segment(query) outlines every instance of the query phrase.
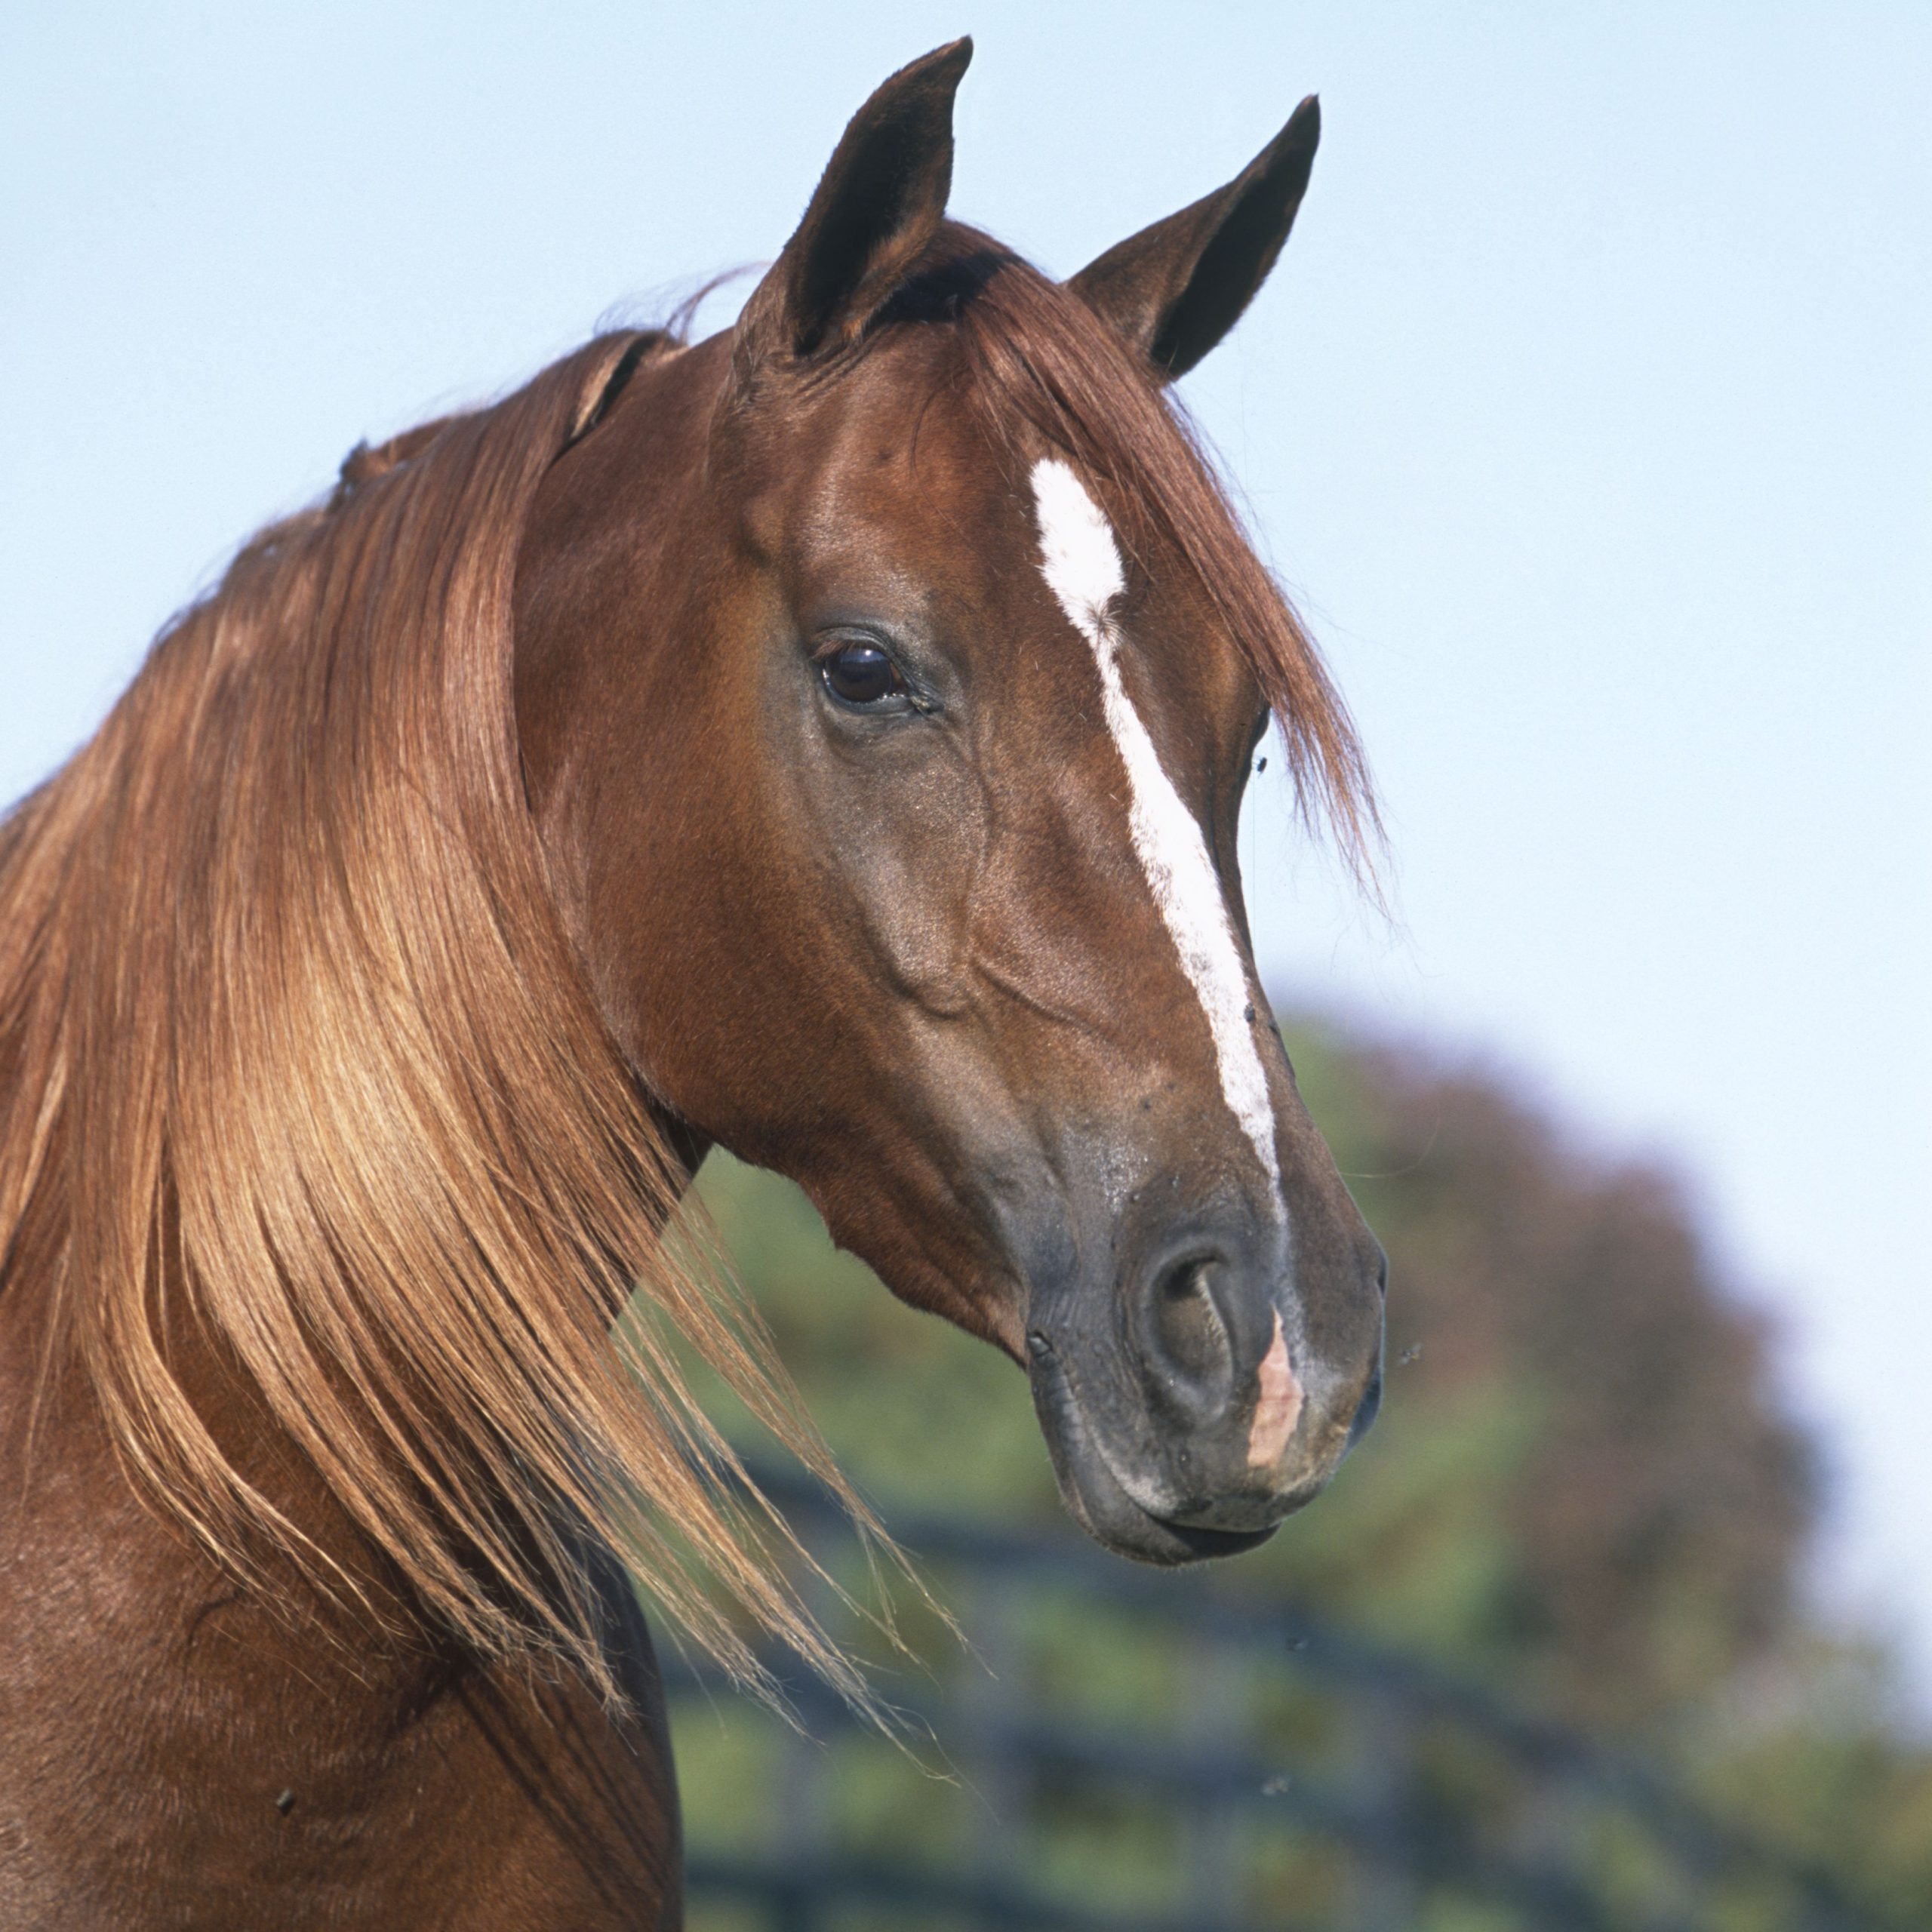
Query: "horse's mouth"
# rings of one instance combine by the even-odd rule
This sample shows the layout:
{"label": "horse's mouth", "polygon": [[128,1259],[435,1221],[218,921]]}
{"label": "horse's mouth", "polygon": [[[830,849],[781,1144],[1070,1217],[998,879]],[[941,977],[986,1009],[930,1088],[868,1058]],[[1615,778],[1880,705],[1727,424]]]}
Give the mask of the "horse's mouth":
{"label": "horse's mouth", "polygon": [[1035,1355],[1031,1379],[1036,1407],[1063,1503],[1076,1521],[1100,1544],[1117,1555],[1151,1564],[1173,1567],[1243,1553],[1267,1541],[1284,1518],[1306,1498],[1298,1495],[1267,1506],[1266,1519],[1254,1527],[1218,1527],[1156,1513],[1135,1500],[1091,1428],[1062,1364],[1051,1354]]}

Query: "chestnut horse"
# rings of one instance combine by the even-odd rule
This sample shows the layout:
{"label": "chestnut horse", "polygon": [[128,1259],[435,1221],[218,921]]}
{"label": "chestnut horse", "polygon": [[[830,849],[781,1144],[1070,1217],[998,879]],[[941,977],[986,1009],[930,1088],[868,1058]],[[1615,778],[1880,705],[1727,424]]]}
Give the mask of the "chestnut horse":
{"label": "chestnut horse", "polygon": [[1309,804],[1358,845],[1374,816],[1346,712],[1164,393],[1238,318],[1282,247],[1315,149],[1312,100],[1238,178],[1057,284],[945,213],[964,41],[904,69],[853,120],[792,238],[731,330],[692,346],[663,331],[598,338],[503,401],[354,454],[328,503],[264,532],[157,645],[96,737],[0,829],[0,1924],[53,1928],[632,1927],[679,1922],[678,1822],[656,1671],[631,1578],[702,1647],[745,1669],[747,1627],[784,1634],[836,1675],[846,1669],[789,1592],[775,1526],[695,1404],[679,1362],[701,1355],[808,1464],[838,1480],[749,1314],[663,1234],[697,1162],[714,1143],[792,1177],[896,1294],[987,1339],[1026,1367],[1067,1506],[1109,1548],[1168,1564],[1250,1547],[1322,1485],[1372,1413],[1380,1382],[1381,1258],[1302,1106],[1254,977],[1235,858],[1243,783],[1272,714]]}

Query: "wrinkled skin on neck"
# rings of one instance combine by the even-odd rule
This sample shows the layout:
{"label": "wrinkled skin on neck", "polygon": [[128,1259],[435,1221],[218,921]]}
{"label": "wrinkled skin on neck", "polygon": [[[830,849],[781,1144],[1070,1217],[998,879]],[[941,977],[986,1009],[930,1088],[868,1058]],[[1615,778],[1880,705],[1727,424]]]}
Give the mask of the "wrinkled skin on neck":
{"label": "wrinkled skin on neck", "polygon": [[[1236,817],[1265,709],[1249,668],[1188,574],[1144,558],[1116,610],[1121,685],[1211,857],[1246,970],[1281,1180],[1277,1189],[1225,1100],[1214,1039],[1130,829],[1130,777],[1104,712],[1096,658],[1041,575],[1038,505],[957,396],[956,345],[944,325],[896,331],[831,375],[743,378],[723,337],[641,370],[599,428],[559,460],[539,500],[518,575],[516,705],[531,798],[565,915],[614,1035],[696,1153],[712,1140],[800,1182],[834,1234],[908,1302],[941,1315],[1026,1363],[1069,1506],[1101,1540],[1131,1555],[1175,1561],[1255,1541],[1324,1482],[1372,1411],[1380,1375],[1380,1257],[1304,1109],[1253,977],[1235,861]],[[856,638],[888,653],[906,689],[903,706],[852,709],[828,689],[825,657]]]}

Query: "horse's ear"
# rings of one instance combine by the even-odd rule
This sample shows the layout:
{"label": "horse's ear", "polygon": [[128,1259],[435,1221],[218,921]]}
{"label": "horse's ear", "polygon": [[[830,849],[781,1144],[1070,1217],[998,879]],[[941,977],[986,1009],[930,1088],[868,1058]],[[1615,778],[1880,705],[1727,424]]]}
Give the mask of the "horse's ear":
{"label": "horse's ear", "polygon": [[1309,177],[1321,127],[1318,100],[1312,95],[1302,102],[1281,131],[1235,180],[1106,251],[1071,279],[1069,286],[1114,328],[1164,382],[1184,374],[1214,347],[1237,321],[1272,268],[1289,232]]}
{"label": "horse's ear", "polygon": [[971,38],[961,38],[912,63],[885,81],[854,115],[835,149],[798,229],[747,304],[737,328],[740,349],[752,358],[810,356],[850,344],[903,283],[913,263],[931,242],[946,211],[953,158],[952,117],[955,92],[972,55]]}

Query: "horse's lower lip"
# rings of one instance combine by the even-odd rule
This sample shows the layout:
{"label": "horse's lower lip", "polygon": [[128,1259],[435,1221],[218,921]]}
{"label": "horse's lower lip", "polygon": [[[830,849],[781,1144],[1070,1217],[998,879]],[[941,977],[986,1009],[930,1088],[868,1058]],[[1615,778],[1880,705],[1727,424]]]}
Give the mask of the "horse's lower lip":
{"label": "horse's lower lip", "polygon": [[1239,1554],[1259,1546],[1272,1535],[1276,1523],[1254,1530],[1225,1530],[1171,1519],[1149,1511],[1132,1497],[1093,1438],[1057,1360],[1035,1353],[1034,1381],[1035,1401],[1063,1500],[1074,1517],[1095,1540],[1113,1552],[1140,1561],[1171,1567]]}
{"label": "horse's lower lip", "polygon": [[1062,1481],[1063,1493],[1082,1526],[1105,1548],[1134,1560],[1170,1566],[1236,1555],[1259,1546],[1269,1539],[1278,1524],[1252,1530],[1223,1530],[1163,1517],[1146,1510],[1126,1492],[1100,1457],[1088,1457],[1076,1467],[1070,1458]]}
{"label": "horse's lower lip", "polygon": [[1168,1533],[1189,1547],[1196,1559],[1206,1560],[1240,1554],[1263,1544],[1273,1535],[1276,1524],[1251,1532],[1223,1531],[1149,1518]]}

